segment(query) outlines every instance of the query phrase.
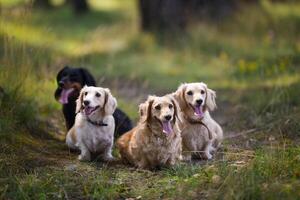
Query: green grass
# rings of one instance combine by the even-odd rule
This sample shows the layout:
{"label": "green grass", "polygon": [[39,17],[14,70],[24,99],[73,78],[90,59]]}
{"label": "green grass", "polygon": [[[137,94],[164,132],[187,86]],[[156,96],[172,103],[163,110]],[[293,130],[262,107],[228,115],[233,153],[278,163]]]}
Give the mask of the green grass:
{"label": "green grass", "polygon": [[[196,23],[188,27],[186,35],[163,38],[158,35],[138,32],[138,15],[134,1],[113,0],[109,1],[91,1],[92,12],[77,18],[68,7],[59,7],[53,10],[39,10],[24,6],[24,1],[0,1],[2,5],[0,24],[0,85],[0,199],[59,199],[70,198],[121,199],[130,197],[140,199],[294,199],[300,198],[299,138],[300,128],[299,92],[300,86],[299,67],[300,63],[299,16],[300,4],[295,2],[290,4],[261,1],[260,5],[249,6],[219,24],[208,22]],[[59,104],[54,99],[53,94],[56,86],[55,77],[58,70],[65,64],[87,67],[102,85],[110,88],[118,100],[119,106],[134,120],[138,119],[137,106],[149,94],[162,94],[173,91],[181,82],[200,81],[207,82],[210,87],[217,91],[219,108],[213,116],[224,122],[225,135],[231,132],[237,133],[255,128],[255,132],[224,141],[224,146],[214,161],[197,163],[183,163],[173,168],[153,172],[134,169],[120,164],[81,163],[76,160],[76,154],[70,153],[63,142],[53,138],[60,138],[57,133],[65,130]]]}

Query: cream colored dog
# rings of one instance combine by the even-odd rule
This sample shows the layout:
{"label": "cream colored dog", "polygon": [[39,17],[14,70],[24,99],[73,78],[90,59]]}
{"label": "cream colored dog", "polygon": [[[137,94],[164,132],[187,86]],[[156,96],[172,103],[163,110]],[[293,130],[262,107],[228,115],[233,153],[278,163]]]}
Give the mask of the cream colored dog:
{"label": "cream colored dog", "polygon": [[181,159],[181,139],[179,123],[180,123],[179,108],[176,101],[174,100],[172,96],[162,96],[164,97],[149,96],[146,102],[139,106],[140,120],[137,126],[132,130],[121,136],[117,142],[117,146],[120,151],[121,156],[124,161],[140,168],[151,169],[162,166],[170,166],[175,164]]}
{"label": "cream colored dog", "polygon": [[116,109],[117,103],[116,99],[111,95],[110,90],[106,88],[94,87],[89,87],[85,86],[81,91],[79,97],[76,102],[77,103],[76,108],[77,113],[74,126],[69,131],[66,138],[66,142],[69,147],[73,149],[78,149],[82,152],[78,157],[79,160],[84,161],[91,161],[91,153],[99,154],[104,161],[108,161],[114,159],[111,153],[113,144],[114,135],[115,123],[114,119],[112,115]]}
{"label": "cream colored dog", "polygon": [[[209,111],[213,111],[216,107],[215,99],[216,95],[215,91],[208,88],[206,84],[201,82],[202,83],[194,83],[182,84],[173,95],[178,102],[183,113],[184,123],[184,127],[182,132],[183,148],[183,154],[187,160],[191,160],[191,155],[200,156],[206,159],[212,159],[212,154],[220,144],[223,138],[223,133],[222,129],[218,123],[210,117]],[[195,153],[197,152],[203,152],[201,153]]]}

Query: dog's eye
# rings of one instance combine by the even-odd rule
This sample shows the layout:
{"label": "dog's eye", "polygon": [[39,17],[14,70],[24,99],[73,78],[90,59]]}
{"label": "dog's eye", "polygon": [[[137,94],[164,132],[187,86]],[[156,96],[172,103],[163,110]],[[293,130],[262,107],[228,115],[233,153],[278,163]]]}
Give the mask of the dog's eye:
{"label": "dog's eye", "polygon": [[89,92],[85,92],[84,95],[86,96],[88,93]]}
{"label": "dog's eye", "polygon": [[172,109],[173,107],[173,105],[171,104],[169,104],[169,109]]}
{"label": "dog's eye", "polygon": [[192,91],[188,91],[187,94],[191,96],[192,94],[193,96],[193,92]]}
{"label": "dog's eye", "polygon": [[95,95],[96,97],[100,97],[101,95],[101,94],[97,92]]}
{"label": "dog's eye", "polygon": [[201,94],[204,94],[206,92],[203,90],[201,90]]}
{"label": "dog's eye", "polygon": [[160,105],[156,105],[158,106],[155,106],[156,111],[157,110],[161,110],[161,106]]}

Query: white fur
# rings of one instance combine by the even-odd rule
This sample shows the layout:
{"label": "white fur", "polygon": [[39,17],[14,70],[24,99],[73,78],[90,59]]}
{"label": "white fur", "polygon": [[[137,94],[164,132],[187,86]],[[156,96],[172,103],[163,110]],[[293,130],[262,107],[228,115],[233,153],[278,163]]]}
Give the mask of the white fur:
{"label": "white fur", "polygon": [[[117,101],[110,93],[109,89],[97,87],[89,87],[85,86],[81,91],[79,97],[77,101],[77,107],[76,109],[78,113],[76,116],[75,123],[68,133],[66,138],[66,142],[69,147],[73,149],[78,149],[82,152],[78,157],[79,160],[84,161],[91,161],[91,153],[96,153],[100,155],[103,160],[108,161],[114,159],[111,153],[113,144],[114,136],[115,123],[114,119],[112,115],[115,110],[117,105]],[[83,101],[86,100],[90,101],[90,106],[94,107],[98,106],[100,107],[88,116],[85,114]],[[98,126],[91,123],[87,121],[88,118],[93,121],[97,122],[101,121],[108,126]],[[96,93],[100,94],[101,96],[97,98]]]}

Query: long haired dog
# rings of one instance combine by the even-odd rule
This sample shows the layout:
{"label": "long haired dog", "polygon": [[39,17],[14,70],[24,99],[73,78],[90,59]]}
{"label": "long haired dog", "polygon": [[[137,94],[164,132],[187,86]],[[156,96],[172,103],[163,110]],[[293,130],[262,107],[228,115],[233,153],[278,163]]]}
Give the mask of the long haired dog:
{"label": "long haired dog", "polygon": [[[183,147],[184,155],[187,160],[191,159],[191,155],[198,157],[200,156],[206,159],[212,159],[212,154],[215,150],[220,144],[223,138],[223,133],[222,129],[218,123],[211,118],[209,111],[213,111],[216,107],[216,103],[215,101],[216,95],[215,91],[208,88],[206,84],[201,82],[202,83],[186,83],[181,85],[173,95],[178,102],[183,113],[184,123],[185,126],[182,132]],[[196,152],[202,152],[200,154]],[[191,154],[190,152],[195,152]]]}
{"label": "long haired dog", "polygon": [[94,86],[96,85],[96,81],[95,80],[89,71],[83,68],[74,68],[67,66],[64,67],[64,68],[59,71],[56,78],[58,87],[55,91],[55,99],[60,102],[63,106],[63,112],[65,119],[67,130],[71,129],[71,128],[74,124],[75,120],[76,100],[78,97],[80,93],[80,91],[84,85],[90,86]]}
{"label": "long haired dog", "polygon": [[172,96],[162,96],[164,97],[149,96],[146,102],[140,105],[139,109],[140,119],[137,126],[120,137],[117,142],[117,146],[120,151],[121,156],[124,161],[140,168],[149,169],[154,169],[163,166],[171,166],[177,163],[181,158],[181,146],[180,113],[178,104]]}
{"label": "long haired dog", "polygon": [[69,131],[66,138],[66,142],[69,147],[73,149],[79,149],[81,153],[78,158],[79,160],[84,161],[91,161],[91,153],[101,155],[101,157],[104,161],[108,161],[113,159],[111,152],[112,150],[114,136],[115,122],[113,116],[115,110],[117,105],[116,99],[111,95],[110,90],[106,88],[94,87],[93,86],[89,87],[85,86],[81,91],[79,97],[76,102],[77,103],[76,108],[77,113],[74,126]]}
{"label": "long haired dog", "polygon": [[[70,130],[74,124],[75,120],[76,112],[75,114],[76,106],[76,100],[79,96],[80,90],[85,86],[96,86],[96,82],[94,78],[89,71],[83,68],[76,68],[67,66],[61,69],[57,75],[57,82],[58,86],[55,92],[55,97],[62,105],[63,109],[63,113],[65,118],[67,130]],[[132,124],[130,118],[121,110],[117,108],[113,114],[115,121],[116,126],[115,127],[115,135],[118,136],[132,129]]]}

